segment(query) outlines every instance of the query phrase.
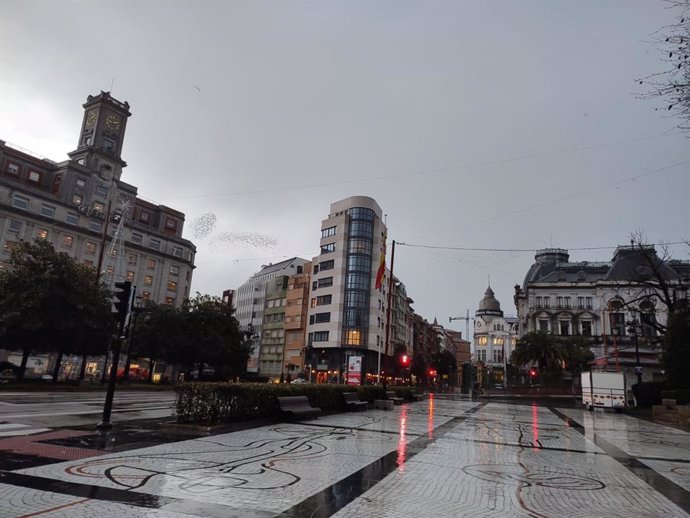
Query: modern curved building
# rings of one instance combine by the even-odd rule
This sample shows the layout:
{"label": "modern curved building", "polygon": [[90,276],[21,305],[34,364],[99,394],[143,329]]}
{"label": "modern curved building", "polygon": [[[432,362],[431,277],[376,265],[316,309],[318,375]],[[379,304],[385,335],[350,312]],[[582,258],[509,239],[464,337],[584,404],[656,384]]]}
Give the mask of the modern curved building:
{"label": "modern curved building", "polygon": [[382,210],[374,199],[364,196],[354,196],[332,204],[327,218],[323,220],[321,226],[320,255],[313,258],[312,286],[310,294],[308,347],[311,355],[307,360],[315,370],[318,382],[341,380],[350,356],[362,356],[362,375],[376,375],[379,353],[384,354],[387,286],[376,288],[376,275],[385,238],[386,228],[382,218]]}

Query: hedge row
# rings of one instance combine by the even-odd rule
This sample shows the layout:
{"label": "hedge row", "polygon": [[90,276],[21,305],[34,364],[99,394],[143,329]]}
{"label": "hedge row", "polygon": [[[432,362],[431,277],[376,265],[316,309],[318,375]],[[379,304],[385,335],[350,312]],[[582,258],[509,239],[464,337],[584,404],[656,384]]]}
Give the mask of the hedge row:
{"label": "hedge row", "polygon": [[[173,411],[178,423],[194,423],[215,424],[257,419],[278,417],[279,411],[276,397],[305,395],[313,406],[320,407],[324,413],[333,413],[345,410],[345,404],[342,393],[356,391],[360,400],[371,402],[384,396],[384,388],[379,385],[370,385],[358,387],[329,384],[276,384],[254,383],[222,383],[192,382],[179,384],[175,387],[176,397]],[[387,389],[395,391],[397,396],[412,400],[412,394],[417,392],[414,387],[395,386]]]}

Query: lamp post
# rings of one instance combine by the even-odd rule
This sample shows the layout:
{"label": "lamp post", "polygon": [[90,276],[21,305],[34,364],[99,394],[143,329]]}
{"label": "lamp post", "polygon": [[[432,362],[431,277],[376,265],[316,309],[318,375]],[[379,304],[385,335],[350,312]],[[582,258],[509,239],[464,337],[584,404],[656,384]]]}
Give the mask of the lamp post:
{"label": "lamp post", "polygon": [[627,326],[628,330],[631,334],[631,338],[635,347],[636,359],[636,365],[635,370],[637,378],[637,383],[638,385],[642,383],[642,368],[640,362],[639,344],[638,337],[638,327],[639,323],[636,317],[633,317],[631,321],[627,322]]}

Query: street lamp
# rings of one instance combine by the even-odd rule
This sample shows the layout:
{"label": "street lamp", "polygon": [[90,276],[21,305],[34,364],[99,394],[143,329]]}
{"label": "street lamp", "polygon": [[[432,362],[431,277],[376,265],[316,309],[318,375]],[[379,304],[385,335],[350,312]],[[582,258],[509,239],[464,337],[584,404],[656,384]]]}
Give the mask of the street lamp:
{"label": "street lamp", "polygon": [[636,317],[633,317],[632,320],[626,323],[628,330],[631,334],[631,338],[635,347],[636,359],[636,364],[635,371],[637,378],[637,382],[639,386],[642,382],[642,368],[640,364],[639,342],[638,339],[638,329],[639,323]]}

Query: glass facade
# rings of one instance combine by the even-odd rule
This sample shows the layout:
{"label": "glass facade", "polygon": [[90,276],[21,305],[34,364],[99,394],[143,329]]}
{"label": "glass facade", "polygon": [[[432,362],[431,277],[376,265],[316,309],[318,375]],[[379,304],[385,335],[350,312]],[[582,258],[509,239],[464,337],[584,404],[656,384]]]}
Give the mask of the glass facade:
{"label": "glass facade", "polygon": [[375,214],[373,210],[361,207],[355,207],[348,210],[349,220],[347,240],[347,257],[345,277],[344,307],[343,320],[343,345],[366,346],[367,342],[369,319],[369,304],[371,285],[373,235]]}

